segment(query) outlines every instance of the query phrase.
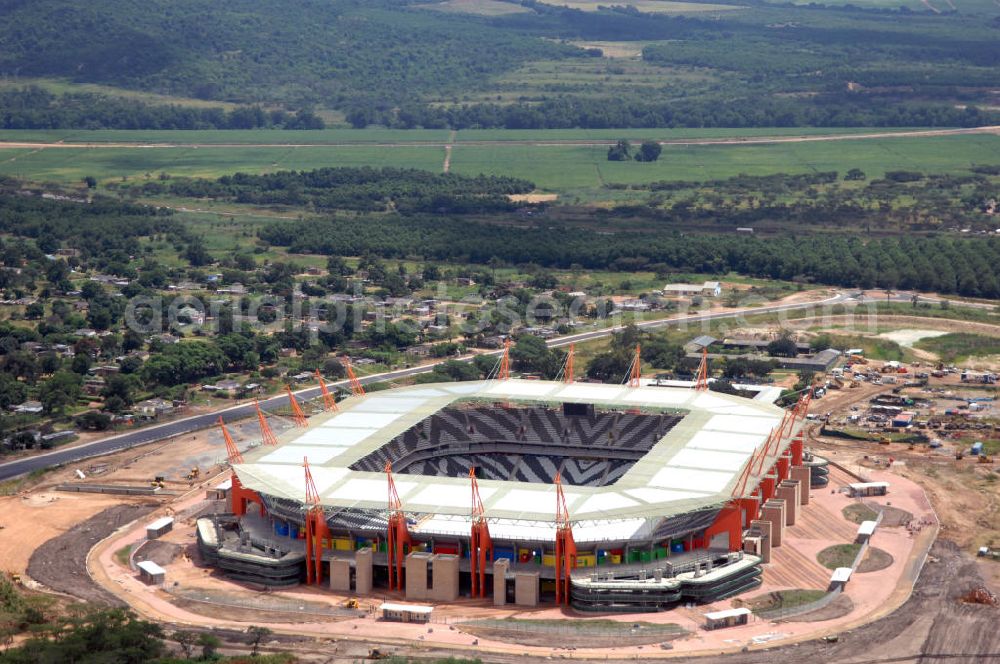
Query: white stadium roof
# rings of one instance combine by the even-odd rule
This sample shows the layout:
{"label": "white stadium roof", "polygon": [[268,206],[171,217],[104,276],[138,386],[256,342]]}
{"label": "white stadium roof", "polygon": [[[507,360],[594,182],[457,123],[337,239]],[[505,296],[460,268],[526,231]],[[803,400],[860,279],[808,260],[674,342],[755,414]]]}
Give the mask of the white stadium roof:
{"label": "white stadium roof", "polygon": [[[432,384],[375,392],[363,398],[352,397],[339,404],[340,411],[311,417],[308,429],[293,429],[280,436],[278,447],[262,446],[244,455],[247,462],[234,468],[245,487],[270,495],[302,502],[305,498],[303,459],[307,457],[323,505],[338,508],[387,509],[387,482],[383,473],[350,470],[351,465],[442,408],[464,400],[526,404],[590,403],[606,409],[642,408],[683,414],[683,418],[615,483],[601,487],[564,485],[568,509],[579,527],[611,530],[622,536],[639,535],[653,526],[653,520],[720,505],[728,500],[754,450],[762,447],[769,432],[779,424],[785,411],[769,402],[672,386],[629,386],[511,379],[507,380]],[[427,531],[452,530],[468,532],[470,498],[468,478],[397,474],[394,479],[405,511],[425,515],[411,530],[419,532],[426,521]],[[555,487],[551,484],[479,480],[481,497],[491,523],[514,532],[554,529]],[[779,444],[778,455],[789,445],[790,435]],[[746,486],[754,488],[761,478],[751,477]],[[773,454],[763,468],[771,467]]]}

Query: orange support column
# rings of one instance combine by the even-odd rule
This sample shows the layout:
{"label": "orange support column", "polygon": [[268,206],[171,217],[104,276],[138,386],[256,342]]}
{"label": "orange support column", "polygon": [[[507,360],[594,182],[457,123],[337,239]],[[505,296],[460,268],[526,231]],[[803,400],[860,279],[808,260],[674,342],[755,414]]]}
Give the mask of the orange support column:
{"label": "orange support column", "polygon": [[798,434],[792,441],[790,446],[791,456],[791,466],[801,466],[803,463],[803,438],[801,434]]}
{"label": "orange support column", "polygon": [[761,480],[760,488],[762,496],[762,503],[773,497],[776,483],[774,476],[767,476]]}
{"label": "orange support column", "polygon": [[776,465],[778,480],[781,481],[789,478],[790,474],[791,459],[787,456],[782,456],[777,459]]}
{"label": "orange support column", "polygon": [[759,514],[759,503],[757,497],[747,497],[738,499],[734,502],[739,506],[741,515],[741,525],[745,527],[752,521],[757,519]]}

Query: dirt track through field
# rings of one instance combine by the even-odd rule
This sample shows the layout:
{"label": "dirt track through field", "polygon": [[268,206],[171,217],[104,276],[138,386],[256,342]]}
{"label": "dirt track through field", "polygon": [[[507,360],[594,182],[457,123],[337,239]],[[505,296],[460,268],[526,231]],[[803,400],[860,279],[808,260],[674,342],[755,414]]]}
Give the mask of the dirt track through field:
{"label": "dirt track through field", "polygon": [[[353,148],[381,147],[386,148],[433,147],[449,148],[454,141],[370,142],[286,143],[195,143],[173,142],[72,142],[58,141],[54,142],[0,141],[0,149],[95,149],[99,148],[138,149],[164,149],[187,148],[203,149],[220,148]],[[748,145],[860,140],[948,136],[978,134],[1000,135],[1000,125],[970,128],[922,130],[849,134],[735,137],[721,138],[686,138],[659,140],[660,145]],[[599,147],[614,145],[617,140],[551,139],[538,141],[526,140],[480,140],[458,141],[460,146],[511,146],[556,147],[566,146]],[[642,138],[632,137],[627,139],[641,142]]]}

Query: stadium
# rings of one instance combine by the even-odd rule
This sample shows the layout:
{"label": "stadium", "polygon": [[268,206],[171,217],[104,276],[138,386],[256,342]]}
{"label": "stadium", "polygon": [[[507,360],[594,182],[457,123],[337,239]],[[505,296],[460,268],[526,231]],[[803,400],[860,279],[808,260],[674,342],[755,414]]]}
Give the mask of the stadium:
{"label": "stadium", "polygon": [[306,421],[292,399],[300,425],[269,441],[263,415],[264,443],[232,461],[233,479],[228,494],[229,513],[197,520],[198,545],[203,558],[234,580],[268,586],[287,586],[304,582],[358,595],[397,590],[408,600],[450,602],[462,597],[492,597],[493,603],[533,606],[554,600],[584,611],[658,611],[683,602],[711,602],[759,586],[763,566],[790,513],[807,503],[809,488],[825,484],[825,462],[804,452],[800,432],[809,397],[789,411],[772,404],[777,390],[759,388],[755,399],[697,389],[689,383],[615,385],[510,379],[421,385],[355,395]]}

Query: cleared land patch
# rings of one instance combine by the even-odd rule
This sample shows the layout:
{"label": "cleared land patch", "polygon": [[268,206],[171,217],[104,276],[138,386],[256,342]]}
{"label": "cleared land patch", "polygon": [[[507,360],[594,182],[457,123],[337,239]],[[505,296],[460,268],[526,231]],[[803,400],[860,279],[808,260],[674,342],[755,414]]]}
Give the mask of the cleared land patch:
{"label": "cleared land patch", "polygon": [[620,58],[641,58],[642,50],[648,42],[642,42],[638,41],[632,42],[604,41],[576,41],[570,43],[584,49],[598,48],[602,50],[604,57],[613,59]]}
{"label": "cleared land patch", "polygon": [[[643,13],[656,13],[679,14],[736,10],[745,8],[737,5],[729,5],[706,3],[682,2],[676,2],[668,0],[629,0],[620,4],[632,7]],[[575,0],[563,1],[555,0],[546,4],[557,6],[563,6],[584,11],[597,11],[599,7],[617,3],[610,3],[597,0]]]}
{"label": "cleared land patch", "polygon": [[1000,354],[1000,338],[976,334],[958,332],[956,333],[943,333],[922,338],[914,343],[915,347],[936,354],[942,361],[950,363],[959,362],[970,357],[980,357]]}
{"label": "cleared land patch", "polygon": [[517,4],[495,0],[446,0],[442,2],[414,5],[416,8],[455,13],[462,13],[486,16],[500,16],[521,13],[531,13],[530,9]]}
{"label": "cleared land patch", "polygon": [[508,618],[504,619],[483,619],[461,623],[457,626],[461,631],[481,637],[526,645],[540,645],[549,646],[572,643],[575,647],[610,647],[616,645],[634,645],[663,642],[683,636],[688,633],[678,625],[671,623],[624,622],[602,619],[549,620]]}

